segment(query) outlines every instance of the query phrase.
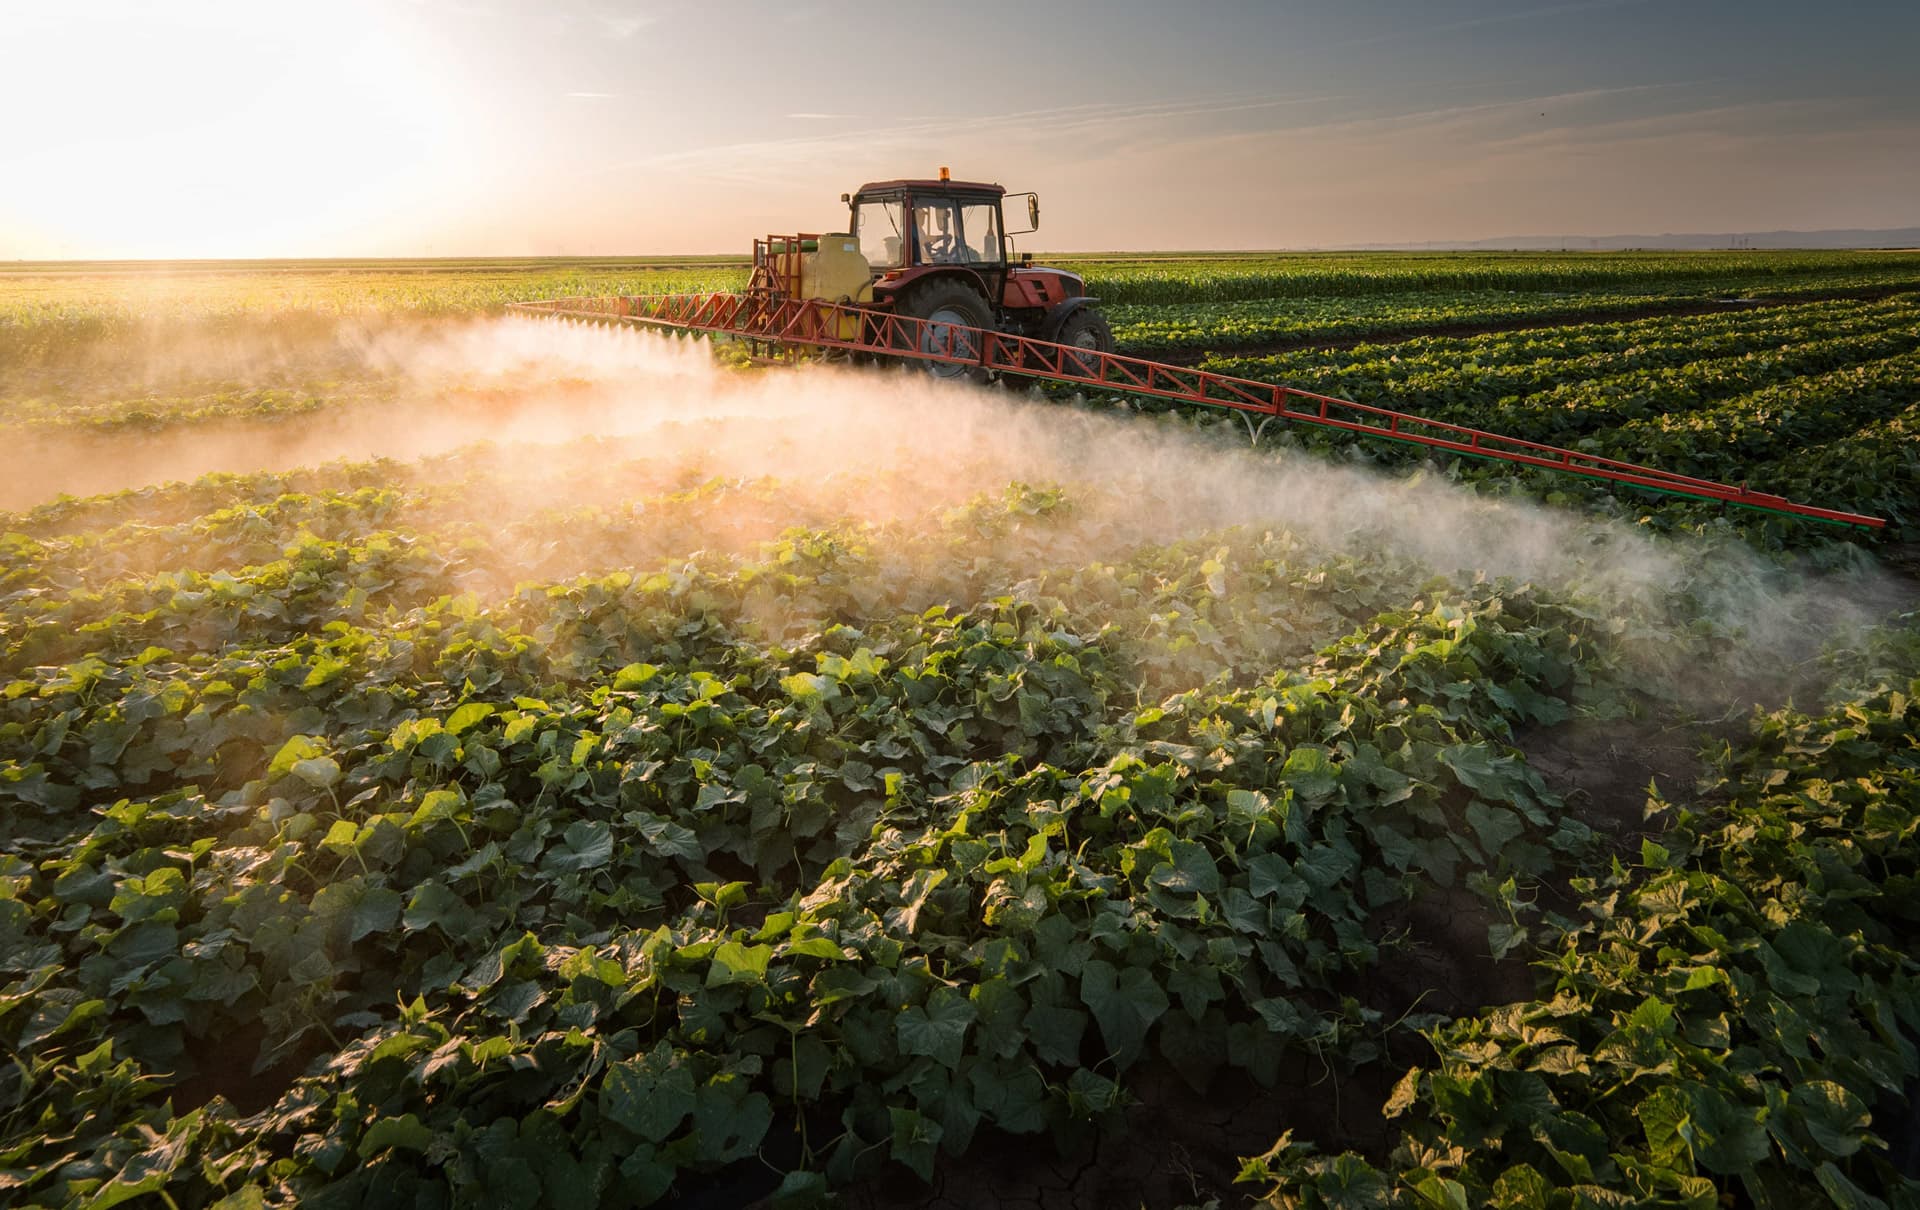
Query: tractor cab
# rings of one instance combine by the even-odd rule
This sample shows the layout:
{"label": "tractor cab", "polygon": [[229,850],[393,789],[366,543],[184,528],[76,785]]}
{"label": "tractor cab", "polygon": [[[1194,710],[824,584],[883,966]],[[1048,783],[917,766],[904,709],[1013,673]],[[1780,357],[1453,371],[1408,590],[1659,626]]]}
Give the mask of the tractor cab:
{"label": "tractor cab", "polygon": [[1000,186],[944,181],[895,181],[865,185],[852,199],[852,230],[868,263],[878,272],[941,265],[972,265],[988,268],[1004,266],[1007,258],[1001,210],[1004,191]]}
{"label": "tractor cab", "polygon": [[[1026,228],[1009,233],[1004,217],[1005,189],[998,184],[954,181],[943,167],[938,179],[904,179],[869,183],[841,199],[851,205],[850,231],[871,272],[873,303],[901,314],[953,324],[1001,330],[1106,349],[1112,347],[1105,323],[1089,305],[1082,278],[1066,271],[1032,266],[1030,255],[1015,260],[1010,236],[1038,229],[1038,195],[1026,193]],[[1086,314],[1069,328],[1069,320],[1080,311]]]}

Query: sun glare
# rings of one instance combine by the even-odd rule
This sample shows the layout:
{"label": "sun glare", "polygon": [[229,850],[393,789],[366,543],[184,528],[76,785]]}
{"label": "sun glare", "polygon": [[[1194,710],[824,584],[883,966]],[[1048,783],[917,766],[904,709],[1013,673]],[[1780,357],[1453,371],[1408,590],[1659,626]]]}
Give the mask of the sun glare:
{"label": "sun glare", "polygon": [[[297,255],[344,243],[361,243],[406,201],[426,193],[452,137],[448,100],[422,44],[389,9],[355,3],[300,7],[223,2],[197,5],[77,4],[29,16],[0,88],[8,112],[39,115],[11,130],[4,157],[35,190],[9,190],[0,212],[17,231],[0,230],[14,255],[56,256],[85,239],[90,252],[127,257]],[[102,232],[113,232],[111,250],[96,244]]]}

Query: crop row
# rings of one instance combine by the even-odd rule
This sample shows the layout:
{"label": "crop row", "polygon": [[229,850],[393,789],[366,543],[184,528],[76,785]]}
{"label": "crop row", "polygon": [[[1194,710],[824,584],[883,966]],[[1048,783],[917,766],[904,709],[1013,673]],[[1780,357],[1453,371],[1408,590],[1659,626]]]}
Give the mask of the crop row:
{"label": "crop row", "polygon": [[[1434,342],[1389,353],[1378,348],[1221,363],[1220,368],[1511,435],[1659,468],[1803,497],[1809,503],[1885,516],[1900,534],[1920,509],[1920,455],[1911,442],[1914,409],[1920,402],[1920,335],[1905,304],[1863,304],[1864,330],[1827,339],[1828,325],[1791,329],[1692,333],[1679,321],[1644,321],[1638,328],[1666,326],[1665,338],[1620,349],[1556,358],[1538,356],[1551,337],[1530,338],[1518,356],[1513,339],[1485,338],[1485,365],[1473,341]],[[1566,341],[1576,351],[1588,337],[1571,328]],[[1317,432],[1300,436],[1318,444],[1344,441]],[[1601,335],[1600,345],[1617,344],[1617,336]]]}
{"label": "crop row", "polygon": [[1363,296],[1113,306],[1109,311],[1118,347],[1139,356],[1178,351],[1226,350],[1284,343],[1378,337],[1460,326],[1508,326],[1587,319],[1725,301],[1728,307],[1750,291],[1775,299],[1861,289],[1920,289],[1920,273],[1890,272],[1806,281],[1790,287],[1755,279],[1716,280],[1700,288],[1653,291],[1639,287],[1568,292],[1430,290]]}
{"label": "crop row", "polygon": [[1446,371],[1547,376],[1578,361],[1580,369],[1566,371],[1565,377],[1584,377],[1584,368],[1599,360],[1633,364],[1643,357],[1674,365],[1687,348],[1698,346],[1712,356],[1781,349],[1806,338],[1837,339],[1902,331],[1920,307],[1920,300],[1904,296],[1876,301],[1839,300],[1699,316],[1661,316],[1479,334],[1423,336],[1401,341],[1356,344],[1340,348],[1300,349],[1265,355],[1224,355],[1207,360],[1208,366],[1317,374],[1360,365],[1404,376]]}
{"label": "crop row", "polygon": [[1343,348],[1301,349],[1268,356],[1221,355],[1207,361],[1213,368],[1312,374],[1363,363],[1377,373],[1425,374],[1453,370],[1465,375],[1500,374],[1516,369],[1523,374],[1541,375],[1577,360],[1585,367],[1595,358],[1623,361],[1657,357],[1664,364],[1683,364],[1687,350],[1697,348],[1708,357],[1783,348],[1812,335],[1821,340],[1901,329],[1911,325],[1920,301],[1905,295],[1879,301],[1833,300],[1695,316],[1661,316],[1458,336],[1424,336],[1388,342],[1368,342]]}
{"label": "crop row", "polygon": [[1913,1201],[1913,1036],[1920,1028],[1913,935],[1920,922],[1912,890],[1920,844],[1920,780],[1915,761],[1920,715],[1920,646],[1909,633],[1902,659],[1859,693],[1822,711],[1781,710],[1755,720],[1752,739],[1723,764],[1711,811],[1680,806],[1669,829],[1603,876],[1576,880],[1573,890],[1606,908],[1565,917],[1548,912],[1550,992],[1432,1030],[1432,1058],[1409,1068],[1383,1107],[1399,1130],[1392,1160],[1320,1153],[1304,1139],[1286,1138],[1248,1170],[1293,1204],[1380,1205],[1397,1192],[1415,1204],[1502,1207],[1638,1204],[1708,1207],[1741,1197],[1751,1205],[1899,1206]]}
{"label": "crop row", "polygon": [[1090,290],[1111,304],[1224,303],[1243,300],[1309,299],[1401,293],[1411,290],[1451,293],[1497,291],[1616,291],[1632,287],[1649,294],[1725,289],[1725,283],[1767,292],[1814,284],[1824,288],[1849,283],[1920,282],[1920,270],[1909,253],[1706,254],[1641,257],[1539,257],[1484,261],[1468,256],[1452,260],[1417,259],[1401,262],[1392,254],[1335,266],[1307,262],[1201,267],[1173,266],[1112,266],[1090,272]]}
{"label": "crop row", "polygon": [[1404,408],[1458,423],[1467,415],[1558,414],[1577,426],[1582,409],[1601,416],[1680,412],[1766,384],[1788,384],[1802,376],[1900,356],[1920,345],[1920,304],[1893,302],[1873,304],[1824,304],[1821,316],[1802,316],[1788,311],[1702,323],[1685,320],[1647,320],[1620,327],[1572,328],[1552,333],[1443,340],[1245,359],[1213,359],[1208,368],[1272,380],[1365,403]]}
{"label": "crop row", "polygon": [[1299,384],[1323,393],[1411,410],[1452,420],[1474,412],[1503,418],[1532,416],[1561,426],[1560,435],[1581,432],[1583,412],[1614,420],[1695,409],[1708,402],[1767,385],[1788,384],[1800,377],[1899,356],[1920,347],[1920,330],[1895,326],[1861,333],[1783,343],[1763,335],[1758,341],[1733,340],[1729,352],[1707,347],[1694,350],[1679,345],[1492,368],[1421,362],[1416,358],[1379,365],[1363,362],[1310,375]]}

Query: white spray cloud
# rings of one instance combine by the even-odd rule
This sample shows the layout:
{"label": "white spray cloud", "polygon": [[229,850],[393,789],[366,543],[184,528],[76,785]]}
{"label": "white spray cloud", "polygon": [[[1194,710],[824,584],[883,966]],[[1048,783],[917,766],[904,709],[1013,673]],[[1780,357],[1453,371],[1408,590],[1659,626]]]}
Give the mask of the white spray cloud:
{"label": "white spray cloud", "polygon": [[392,405],[311,414],[292,424],[184,428],[120,440],[116,456],[42,460],[90,490],[222,470],[276,469],[379,455],[412,461],[488,440],[498,461],[556,468],[548,494],[515,497],[527,508],[569,503],[566,465],[582,456],[633,457],[695,477],[778,480],[771,526],[785,502],[797,524],[828,514],[871,523],[937,510],[1018,482],[1074,485],[1079,557],[1124,558],[1128,551],[1239,527],[1285,529],[1333,559],[1348,554],[1407,563],[1453,578],[1512,578],[1624,614],[1669,607],[1683,584],[1698,621],[1728,636],[1725,673],[1739,676],[1806,657],[1822,639],[1862,625],[1894,602],[1898,587],[1868,568],[1842,580],[1784,576],[1741,546],[1656,541],[1623,524],[1582,517],[1516,499],[1479,496],[1436,475],[1399,478],[1302,454],[1250,449],[1160,417],[1051,404],[1001,390],[940,383],[907,371],[819,366],[742,372],[717,365],[705,343],[592,324],[512,318],[339,334],[369,375],[397,384]]}

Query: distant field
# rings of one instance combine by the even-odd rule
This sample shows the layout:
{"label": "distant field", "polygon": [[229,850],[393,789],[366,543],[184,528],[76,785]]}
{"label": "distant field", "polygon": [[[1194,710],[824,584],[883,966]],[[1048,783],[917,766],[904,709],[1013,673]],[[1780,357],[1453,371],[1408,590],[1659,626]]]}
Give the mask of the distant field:
{"label": "distant field", "polygon": [[[511,301],[571,294],[649,293],[737,288],[744,280],[744,261],[722,257],[524,260],[48,263],[0,265],[0,328],[110,325],[138,318],[176,318],[304,311],[319,314],[452,313],[496,309]],[[1494,254],[1490,253],[1106,254],[1041,259],[1086,273],[1092,291],[1111,305],[1165,305],[1492,290],[1532,293],[1602,290],[1679,291],[1695,294],[1711,289],[1920,282],[1920,262],[1908,254],[1879,252],[1710,252],[1700,253]]]}

